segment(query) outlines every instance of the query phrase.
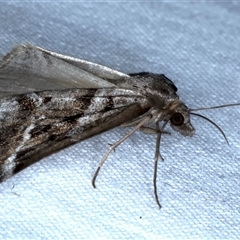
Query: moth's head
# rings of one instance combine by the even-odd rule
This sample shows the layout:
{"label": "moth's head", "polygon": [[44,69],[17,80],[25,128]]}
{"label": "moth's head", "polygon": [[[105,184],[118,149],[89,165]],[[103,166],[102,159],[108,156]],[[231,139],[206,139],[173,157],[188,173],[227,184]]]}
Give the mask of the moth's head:
{"label": "moth's head", "polygon": [[200,114],[194,113],[197,111],[214,109],[223,108],[227,107],[240,106],[240,103],[237,103],[222,105],[211,107],[200,108],[192,109],[187,108],[187,107],[183,102],[176,100],[167,104],[167,106],[165,110],[167,113],[165,116],[164,121],[167,122],[165,123],[170,122],[171,127],[176,131],[186,136],[192,136],[195,132],[195,130],[190,121],[190,115],[193,115],[201,118],[207,121],[217,128],[220,132],[228,144],[228,141],[225,134],[221,128],[214,122],[208,118]]}
{"label": "moth's head", "polygon": [[190,112],[186,105],[183,102],[179,101],[175,101],[171,103],[170,103],[167,110],[168,114],[168,119],[166,119],[170,122],[170,126],[176,131],[180,133],[185,136],[192,136],[195,132],[195,130],[190,121]]}

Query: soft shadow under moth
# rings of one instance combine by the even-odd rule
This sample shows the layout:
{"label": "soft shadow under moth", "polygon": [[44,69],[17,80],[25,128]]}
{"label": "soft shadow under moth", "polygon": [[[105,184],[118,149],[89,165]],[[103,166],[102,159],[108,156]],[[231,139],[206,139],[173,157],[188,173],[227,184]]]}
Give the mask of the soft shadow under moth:
{"label": "soft shadow under moth", "polygon": [[144,72],[133,74],[125,74],[104,66],[43,49],[26,43],[15,48],[11,52],[4,56],[0,62],[0,183],[44,157],[83,140],[118,126],[132,127],[131,131],[121,139],[111,146],[101,161],[92,179],[92,183],[95,188],[95,181],[101,167],[107,158],[110,152],[137,130],[156,134],[156,142],[154,175],[153,179],[155,199],[159,207],[161,207],[158,199],[156,182],[157,176],[157,166],[158,158],[162,159],[160,152],[160,142],[165,126],[169,123],[174,130],[185,136],[192,136],[195,131],[190,121],[190,115],[195,115],[204,118],[214,125],[222,134],[226,140],[226,137],[222,130],[211,120],[193,111],[240,105],[239,103],[219,106],[208,108],[190,109],[180,100],[177,94],[177,88],[172,81],[162,74],[156,74]]}

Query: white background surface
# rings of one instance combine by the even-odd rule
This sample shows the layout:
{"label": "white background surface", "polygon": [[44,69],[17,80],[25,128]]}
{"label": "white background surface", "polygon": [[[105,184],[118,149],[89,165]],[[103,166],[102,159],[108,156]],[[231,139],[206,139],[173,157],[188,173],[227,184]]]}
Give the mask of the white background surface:
{"label": "white background surface", "polygon": [[[138,132],[120,146],[108,159],[97,179],[97,190],[91,187],[91,178],[98,164],[108,147],[107,143],[113,143],[129,130],[118,128],[93,138],[46,158],[0,185],[0,238],[9,239],[172,239],[210,239],[217,238],[234,239],[240,236],[240,129],[240,107],[214,110],[203,113],[219,124],[227,135],[230,145],[226,144],[217,130],[207,122],[193,117],[192,122],[196,129],[196,135],[190,139],[175,133],[170,136],[164,136],[161,147],[165,162],[159,163],[158,180],[158,192],[163,209],[159,210],[154,199],[152,181],[155,144],[155,137]],[[4,54],[20,43],[29,42],[42,47],[102,64],[126,73],[144,71],[163,73],[175,82],[181,99],[191,108],[240,102],[240,3],[198,3],[194,2],[182,3],[46,3],[1,3],[0,12],[0,54]]]}

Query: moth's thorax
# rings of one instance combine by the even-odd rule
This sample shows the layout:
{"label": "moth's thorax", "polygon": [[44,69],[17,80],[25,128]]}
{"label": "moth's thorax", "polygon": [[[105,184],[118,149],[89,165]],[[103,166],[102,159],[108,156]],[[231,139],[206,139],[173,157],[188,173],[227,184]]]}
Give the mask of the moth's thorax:
{"label": "moth's thorax", "polygon": [[126,81],[127,82],[131,83],[132,86],[139,89],[146,89],[146,90],[151,92],[156,93],[167,96],[167,95],[171,95],[175,93],[176,93],[177,89],[173,82],[162,74],[158,74],[148,73],[142,72],[144,73],[132,74],[129,76],[133,76]]}
{"label": "moth's thorax", "polygon": [[177,94],[177,88],[171,80],[166,77],[162,74],[158,74],[148,73],[143,72],[143,73],[134,74],[130,74],[131,77],[125,80],[125,82],[120,86],[118,87],[135,89],[147,98],[152,106],[148,113],[152,116],[151,122],[169,121],[172,128],[183,135],[188,136],[192,136],[195,131],[191,124],[190,119],[189,110],[185,104],[179,100],[179,96]]}

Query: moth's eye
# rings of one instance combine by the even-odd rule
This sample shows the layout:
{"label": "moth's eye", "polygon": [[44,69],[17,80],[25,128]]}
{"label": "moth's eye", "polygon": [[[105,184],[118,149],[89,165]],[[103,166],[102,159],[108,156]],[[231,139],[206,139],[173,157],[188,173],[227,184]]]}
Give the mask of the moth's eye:
{"label": "moth's eye", "polygon": [[180,113],[175,113],[170,119],[171,124],[176,125],[174,126],[179,126],[183,124],[184,120],[184,118],[182,114]]}

